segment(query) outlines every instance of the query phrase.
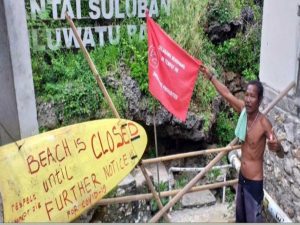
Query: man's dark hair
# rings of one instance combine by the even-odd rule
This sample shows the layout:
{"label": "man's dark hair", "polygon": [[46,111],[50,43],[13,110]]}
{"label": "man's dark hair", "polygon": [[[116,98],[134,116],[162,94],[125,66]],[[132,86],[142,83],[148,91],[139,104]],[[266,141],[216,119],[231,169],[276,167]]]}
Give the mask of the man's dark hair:
{"label": "man's dark hair", "polygon": [[258,99],[261,100],[262,100],[264,92],[264,88],[261,82],[257,80],[251,80],[253,81],[249,81],[247,85],[247,87],[250,85],[255,85],[257,88],[258,93],[257,93],[258,95]]}

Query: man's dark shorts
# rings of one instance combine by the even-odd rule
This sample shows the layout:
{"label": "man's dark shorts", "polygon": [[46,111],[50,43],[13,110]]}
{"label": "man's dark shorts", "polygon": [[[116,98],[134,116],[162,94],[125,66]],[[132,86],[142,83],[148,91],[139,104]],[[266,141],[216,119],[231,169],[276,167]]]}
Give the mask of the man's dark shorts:
{"label": "man's dark shorts", "polygon": [[239,176],[239,180],[237,193],[236,204],[236,222],[250,222],[254,223],[263,222],[262,213],[262,203],[264,195],[263,188],[263,180],[259,181],[254,180],[250,180],[246,178],[240,173]]}

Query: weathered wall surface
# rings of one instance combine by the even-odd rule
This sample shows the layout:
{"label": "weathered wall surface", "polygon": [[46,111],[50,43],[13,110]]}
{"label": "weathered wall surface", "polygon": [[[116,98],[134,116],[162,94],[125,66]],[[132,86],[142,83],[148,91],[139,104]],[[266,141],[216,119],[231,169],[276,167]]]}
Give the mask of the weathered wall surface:
{"label": "weathered wall surface", "polygon": [[[300,107],[295,97],[288,96],[284,98],[272,109],[268,115],[268,117],[272,123],[278,138],[286,138],[282,143],[285,153],[285,157],[282,159],[278,158],[272,151],[265,151],[264,173],[265,181],[264,185],[266,190],[282,209],[292,220],[294,222],[300,222]],[[265,85],[265,96],[263,104],[263,107],[277,96],[279,94],[269,87]]]}
{"label": "weathered wall surface", "polygon": [[34,135],[34,134],[38,133],[38,127],[36,110],[34,89],[33,85],[28,36],[24,1],[18,1],[0,0],[0,84],[0,145],[3,145],[19,139]]}
{"label": "weathered wall surface", "polygon": [[300,0],[292,0],[288,1],[282,0],[264,0],[263,17],[263,26],[261,39],[260,70],[260,78],[262,82],[266,83],[276,90],[280,91],[292,81],[297,80],[299,67],[300,41],[299,42],[300,34]]}

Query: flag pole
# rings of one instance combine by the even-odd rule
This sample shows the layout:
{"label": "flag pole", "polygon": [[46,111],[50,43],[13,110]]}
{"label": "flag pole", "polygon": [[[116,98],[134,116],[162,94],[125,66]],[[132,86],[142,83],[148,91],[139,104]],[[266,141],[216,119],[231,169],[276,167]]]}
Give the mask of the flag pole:
{"label": "flag pole", "polygon": [[116,117],[120,119],[120,116],[116,109],[105,87],[95,66],[89,54],[82,41],[72,20],[68,14],[66,13],[65,12],[65,16],[70,25],[73,32],[79,44],[81,49],[83,52],[85,57],[96,80],[98,85],[108,102],[110,107],[112,110],[115,116]]}
{"label": "flag pole", "polygon": [[[156,123],[156,119],[155,104],[153,104],[153,120],[154,132],[155,148],[156,158],[158,158],[158,151],[157,138]],[[159,170],[159,166],[158,162],[156,163],[157,171],[158,186],[158,190],[159,198],[161,197],[160,192],[159,185],[160,187],[160,181]]]}

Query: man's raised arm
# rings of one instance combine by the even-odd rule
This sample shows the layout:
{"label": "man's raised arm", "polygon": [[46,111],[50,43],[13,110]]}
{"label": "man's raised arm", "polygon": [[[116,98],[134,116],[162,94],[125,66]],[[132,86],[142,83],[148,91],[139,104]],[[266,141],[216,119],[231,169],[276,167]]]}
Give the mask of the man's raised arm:
{"label": "man's raised arm", "polygon": [[208,70],[205,66],[201,65],[200,67],[200,71],[203,73],[206,78],[207,79],[211,81],[211,82],[219,93],[220,94],[225,98],[225,99],[234,109],[235,110],[240,113],[245,105],[243,101],[234,96],[225,85],[216,79],[216,78],[211,71]]}

